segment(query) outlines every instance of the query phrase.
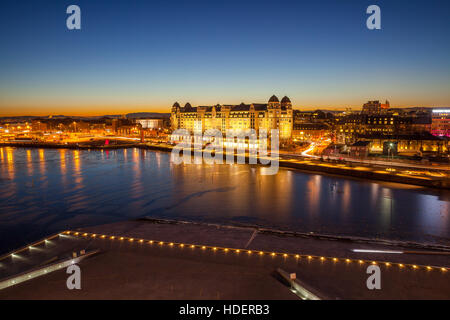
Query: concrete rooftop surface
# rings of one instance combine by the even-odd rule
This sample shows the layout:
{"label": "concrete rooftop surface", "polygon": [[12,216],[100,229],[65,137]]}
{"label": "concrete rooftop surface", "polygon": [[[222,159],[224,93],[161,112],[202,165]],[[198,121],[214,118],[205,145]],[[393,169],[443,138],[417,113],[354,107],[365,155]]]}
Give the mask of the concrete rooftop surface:
{"label": "concrete rooftop surface", "polygon": [[[99,250],[97,254],[90,256],[78,263],[81,269],[81,290],[70,290],[65,286],[68,275],[65,268],[0,290],[0,299],[243,299],[299,299],[277,275],[276,269],[280,268],[290,273],[296,273],[297,278],[329,299],[450,299],[450,249],[442,246],[438,250],[447,254],[429,254],[438,252],[427,246],[423,247],[397,243],[393,245],[374,241],[339,239],[280,233],[243,227],[231,227],[198,223],[164,222],[153,220],[139,220],[122,222],[74,230],[60,235],[0,259],[0,280],[71,257],[73,252]],[[365,283],[370,274],[365,271],[370,264],[379,265],[381,272],[381,290],[369,290]],[[350,249],[415,251],[409,254],[375,253],[357,253]]]}

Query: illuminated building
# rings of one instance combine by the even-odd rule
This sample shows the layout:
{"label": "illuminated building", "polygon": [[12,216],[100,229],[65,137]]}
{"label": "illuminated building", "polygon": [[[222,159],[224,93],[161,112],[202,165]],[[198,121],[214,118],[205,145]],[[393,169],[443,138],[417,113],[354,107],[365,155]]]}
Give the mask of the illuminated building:
{"label": "illuminated building", "polygon": [[429,133],[431,124],[431,120],[428,115],[422,116],[399,116],[388,113],[386,114],[371,115],[365,114],[354,114],[339,118],[335,126],[336,133],[342,136],[348,144],[349,143],[356,141],[359,135],[419,135]]}
{"label": "illuminated building", "polygon": [[386,116],[379,115],[375,116],[369,115],[365,120],[365,129],[364,127],[365,133],[376,133],[389,134],[393,134],[395,130],[395,126],[398,119],[398,118],[391,115],[384,115]]}
{"label": "illuminated building", "polygon": [[450,137],[450,109],[433,109],[432,114],[431,133],[436,136],[443,136]]}
{"label": "illuminated building", "polygon": [[263,104],[251,103],[253,104],[227,105],[204,106],[192,107],[188,102],[183,108],[176,102],[173,106],[171,112],[171,130],[186,129],[192,133],[202,133],[206,130],[211,129],[218,129],[224,133],[228,130],[232,130],[236,132],[253,129],[257,132],[262,129],[268,130],[269,134],[271,129],[279,129],[280,140],[290,140],[292,135],[293,117],[292,105],[289,98],[285,96],[280,102],[274,94],[269,100],[267,104]]}
{"label": "illuminated building", "polygon": [[48,131],[48,124],[39,120],[33,120],[32,123],[32,131]]}
{"label": "illuminated building", "polygon": [[378,101],[379,100],[375,100],[373,101],[369,101],[363,105],[362,114],[370,114],[368,115],[374,114],[378,114],[385,113],[389,110],[390,106],[389,101],[387,101],[383,104]]}
{"label": "illuminated building", "polygon": [[120,127],[119,120],[120,119],[113,119],[112,122],[112,131],[115,133],[119,132],[118,131],[119,125]]}
{"label": "illuminated building", "polygon": [[414,156],[412,155],[435,154],[443,154],[448,153],[450,146],[450,140],[444,137],[438,137],[434,136],[429,133],[423,133],[425,134],[407,135],[383,135],[377,134],[361,135],[357,138],[361,141],[370,141],[370,153],[382,153],[386,155],[388,152],[388,147],[392,145],[395,148],[391,150],[394,154],[409,155]]}
{"label": "illuminated building", "polygon": [[292,138],[294,142],[307,142],[316,141],[322,138],[329,136],[332,131],[334,123],[334,118],[333,114],[321,110],[311,111],[304,111],[294,110],[293,115],[293,125]]}
{"label": "illuminated building", "polygon": [[292,137],[294,141],[303,141],[307,142],[316,141],[321,138],[326,136],[330,131],[330,126],[325,123],[294,123],[292,133]]}
{"label": "illuminated building", "polygon": [[363,158],[368,156],[369,151],[369,147],[371,143],[370,141],[358,141],[350,146],[349,151],[350,151],[349,155],[355,158],[359,158],[357,157]]}
{"label": "illuminated building", "polygon": [[124,119],[113,119],[112,122],[112,127],[111,125],[112,131],[116,134],[125,135],[138,134],[140,130],[140,124],[136,124],[131,121],[132,120]]}
{"label": "illuminated building", "polygon": [[163,119],[135,119],[136,123],[141,124],[143,130],[144,129],[149,129],[158,130],[163,128]]}

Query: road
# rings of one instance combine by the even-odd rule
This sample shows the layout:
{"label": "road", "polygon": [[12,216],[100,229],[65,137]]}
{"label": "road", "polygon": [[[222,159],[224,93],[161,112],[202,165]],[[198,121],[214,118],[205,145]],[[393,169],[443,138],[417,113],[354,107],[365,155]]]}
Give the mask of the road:
{"label": "road", "polygon": [[[326,159],[335,160],[342,160],[356,163],[381,166],[392,167],[407,168],[418,169],[433,170],[450,171],[450,165],[426,165],[417,163],[417,164],[396,161],[376,160],[360,159],[342,155],[338,156],[327,155],[323,157]],[[311,143],[307,150],[303,151],[300,155],[304,157],[317,159],[322,157],[311,154],[317,146],[316,143]],[[297,154],[285,154],[292,156],[300,156]]]}

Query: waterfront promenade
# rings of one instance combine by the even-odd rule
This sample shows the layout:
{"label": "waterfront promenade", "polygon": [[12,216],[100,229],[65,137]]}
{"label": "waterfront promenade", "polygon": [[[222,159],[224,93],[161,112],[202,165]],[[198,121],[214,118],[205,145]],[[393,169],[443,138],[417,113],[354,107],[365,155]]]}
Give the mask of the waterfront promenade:
{"label": "waterfront promenade", "polygon": [[[445,189],[450,189],[450,179],[448,166],[427,166],[419,165],[415,167],[409,164],[402,167],[398,162],[393,169],[388,163],[360,163],[349,161],[342,161],[334,160],[328,161],[281,152],[279,158],[279,166],[299,170],[337,175],[362,179],[366,179],[414,185],[430,188]],[[79,145],[75,144],[68,145],[50,144],[41,145],[43,144],[5,143],[0,143],[0,147],[48,148],[61,148],[87,150],[109,150],[127,148],[138,148],[166,152],[172,151],[173,146],[163,143],[160,144],[127,142],[123,144],[104,146]],[[248,163],[248,153],[242,155]],[[225,157],[225,153],[216,153]],[[235,157],[239,156],[235,151]]]}

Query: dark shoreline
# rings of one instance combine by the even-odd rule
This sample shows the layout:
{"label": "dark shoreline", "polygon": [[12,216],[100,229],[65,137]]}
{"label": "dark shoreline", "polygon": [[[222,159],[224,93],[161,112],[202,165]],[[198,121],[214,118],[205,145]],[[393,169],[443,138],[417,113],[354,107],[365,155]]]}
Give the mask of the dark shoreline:
{"label": "dark shoreline", "polygon": [[[176,225],[181,226],[185,225],[196,226],[205,226],[209,227],[236,230],[257,230],[259,234],[265,234],[278,237],[293,238],[297,238],[315,240],[334,241],[346,243],[358,243],[362,244],[387,246],[426,250],[448,252],[450,255],[450,242],[445,243],[435,243],[423,241],[399,240],[383,238],[355,236],[344,234],[319,233],[311,232],[305,232],[280,229],[258,225],[246,224],[226,224],[210,222],[204,222],[184,220],[167,219],[150,217],[144,217],[131,220],[128,222],[138,222],[163,225]],[[75,230],[85,230],[93,229],[98,226],[80,227]]]}
{"label": "dark shoreline", "polygon": [[[355,170],[342,168],[321,166],[315,164],[295,163],[281,159],[279,159],[279,166],[281,167],[316,173],[321,173],[340,176],[351,177],[359,179],[405,184],[437,189],[450,190],[450,179],[435,180],[431,179],[424,179],[412,177],[398,176],[397,174]],[[170,152],[173,148],[162,146],[155,146],[138,143],[104,146],[80,145],[70,144],[66,145],[48,144],[24,143],[0,143],[0,147],[36,148],[61,149],[88,150],[112,150],[128,148],[138,148],[148,150],[153,150],[166,152]],[[248,162],[248,157],[245,158],[246,162]]]}

